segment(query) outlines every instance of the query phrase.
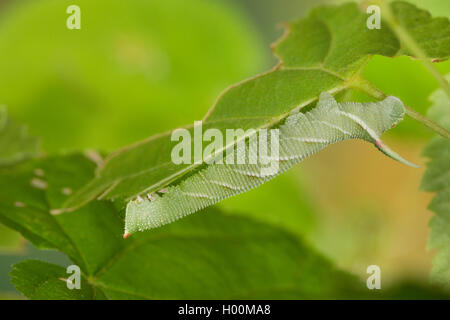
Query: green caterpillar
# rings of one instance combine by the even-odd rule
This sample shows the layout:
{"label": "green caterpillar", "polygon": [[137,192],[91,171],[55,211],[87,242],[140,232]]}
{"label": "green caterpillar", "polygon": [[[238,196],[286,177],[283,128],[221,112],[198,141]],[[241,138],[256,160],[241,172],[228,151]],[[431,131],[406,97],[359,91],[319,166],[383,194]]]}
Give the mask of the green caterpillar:
{"label": "green caterpillar", "polygon": [[[317,106],[307,113],[298,112],[288,116],[283,124],[276,128],[268,130],[277,130],[279,140],[278,157],[269,159],[276,162],[278,168],[276,172],[263,174],[261,163],[251,164],[227,164],[226,160],[221,164],[209,164],[176,185],[170,186],[162,192],[139,197],[135,200],[129,202],[126,209],[125,230],[124,238],[135,232],[147,230],[165,225],[220,201],[249,190],[260,185],[287,170],[297,163],[331,144],[350,139],[361,139],[373,143],[377,148],[390,157],[408,165],[416,166],[402,158],[382,143],[380,135],[394,126],[403,119],[405,110],[401,101],[394,97],[388,97],[382,101],[375,103],[355,103],[351,102],[340,104],[327,92],[321,94]],[[246,144],[246,154],[250,156],[255,151]]]}

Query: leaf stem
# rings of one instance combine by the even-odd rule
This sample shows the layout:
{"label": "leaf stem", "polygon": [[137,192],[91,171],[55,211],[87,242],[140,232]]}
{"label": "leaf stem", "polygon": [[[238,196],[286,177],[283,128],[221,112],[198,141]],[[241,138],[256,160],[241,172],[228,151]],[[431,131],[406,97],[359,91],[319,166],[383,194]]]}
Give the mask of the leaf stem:
{"label": "leaf stem", "polygon": [[421,61],[430,73],[437,81],[444,90],[450,99],[450,85],[446,79],[433,64],[429,57],[428,57],[426,53],[417,43],[414,39],[409,33],[397,20],[392,11],[390,7],[385,1],[381,0],[378,3],[383,13],[384,20],[387,22],[398,38],[411,52],[414,55]]}
{"label": "leaf stem", "polygon": [[[450,132],[436,123],[416,111],[409,106],[405,105],[406,114],[411,118],[419,122],[430,129],[436,133],[449,140],[450,140]],[[366,80],[362,78],[358,78],[352,83],[353,87],[360,90],[368,95],[372,97],[380,100],[386,98],[386,95],[372,84]]]}
{"label": "leaf stem", "polygon": [[406,113],[408,116],[417,121],[421,123],[446,139],[450,140],[450,132],[436,123],[419,113],[413,109],[405,105]]}

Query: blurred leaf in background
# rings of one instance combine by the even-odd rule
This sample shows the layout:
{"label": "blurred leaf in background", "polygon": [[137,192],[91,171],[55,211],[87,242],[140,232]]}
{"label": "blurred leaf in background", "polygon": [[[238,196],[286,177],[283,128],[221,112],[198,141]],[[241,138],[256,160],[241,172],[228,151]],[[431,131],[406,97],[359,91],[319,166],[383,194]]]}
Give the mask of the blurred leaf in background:
{"label": "blurred leaf in background", "polygon": [[[431,249],[439,249],[433,260],[433,266],[431,274],[431,278],[434,283],[441,284],[450,290],[450,141],[436,136],[425,148],[424,155],[430,159],[427,165],[427,170],[422,181],[422,188],[427,191],[436,193],[428,208],[433,211],[434,215],[430,222],[431,231],[428,246]],[[433,104],[428,113],[428,116],[439,123],[445,128],[450,129],[450,99],[442,89],[434,92],[430,98]],[[450,80],[450,74],[446,78]]]}
{"label": "blurred leaf in background", "polygon": [[263,48],[253,27],[241,13],[231,8],[223,1],[182,0],[158,1],[81,0],[76,3],[81,9],[81,30],[69,30],[66,26],[66,9],[74,1],[62,0],[41,0],[37,1],[13,1],[3,7],[0,24],[0,101],[8,106],[12,115],[29,124],[32,133],[42,137],[44,149],[50,151],[91,147],[109,150],[199,119],[203,116],[221,90],[235,82],[259,72],[264,64]]}
{"label": "blurred leaf in background", "polygon": [[28,129],[25,125],[19,124],[8,117],[6,106],[0,106],[0,167],[5,167],[38,155],[39,149],[39,139],[28,134]]}

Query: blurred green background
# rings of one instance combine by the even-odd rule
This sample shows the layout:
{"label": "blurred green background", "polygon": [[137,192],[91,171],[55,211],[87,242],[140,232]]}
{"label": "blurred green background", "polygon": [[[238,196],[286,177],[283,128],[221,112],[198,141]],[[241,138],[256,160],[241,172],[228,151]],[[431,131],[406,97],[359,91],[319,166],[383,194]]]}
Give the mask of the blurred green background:
{"label": "blurred green background", "polygon": [[[284,32],[278,23],[303,17],[311,7],[324,3],[336,3],[345,1],[293,0],[168,0],[164,1],[136,0],[70,0],[0,1],[0,104],[6,105],[12,118],[27,124],[32,134],[41,137],[44,151],[50,153],[82,149],[98,149],[108,152],[143,138],[201,119],[223,89],[234,83],[273,67],[277,63],[268,46]],[[253,191],[223,202],[220,206],[230,210],[235,209],[285,228],[305,238],[316,248],[343,268],[364,277],[367,265],[377,264],[382,268],[384,284],[410,277],[427,282],[433,252],[426,251],[430,213],[425,209],[432,196],[417,190],[423,171],[402,166],[381,155],[371,146],[356,142],[334,145],[308,160],[290,172]],[[406,58],[394,59],[375,57],[362,73],[385,92],[397,96],[416,110],[424,113],[430,105],[427,96],[439,86],[419,62]],[[0,225],[0,298],[17,297],[7,275],[12,264],[30,257],[65,263],[68,259],[57,253],[36,250],[17,234]],[[387,142],[412,162],[423,164],[420,152],[431,133],[408,118],[388,136]],[[67,30],[66,25],[66,9],[71,3],[81,7],[82,30]],[[439,16],[450,16],[449,0],[414,1]],[[438,66],[443,73],[450,72],[450,62]]]}

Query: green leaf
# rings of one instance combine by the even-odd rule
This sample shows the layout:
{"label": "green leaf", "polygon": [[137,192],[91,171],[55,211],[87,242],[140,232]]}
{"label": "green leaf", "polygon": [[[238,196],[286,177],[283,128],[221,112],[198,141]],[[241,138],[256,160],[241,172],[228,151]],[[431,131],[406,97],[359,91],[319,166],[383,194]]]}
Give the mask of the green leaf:
{"label": "green leaf", "polygon": [[[440,249],[434,258],[431,277],[434,282],[441,284],[450,289],[450,141],[440,137],[436,137],[427,145],[424,151],[424,155],[430,159],[422,183],[422,189],[436,194],[429,207],[435,214],[430,223],[431,229],[430,237],[428,245],[430,249]],[[431,97],[433,104],[428,113],[429,117],[440,123],[445,128],[450,129],[450,100],[443,90],[437,90]]]}
{"label": "green leaf", "polygon": [[[216,128],[223,132],[227,129],[252,129],[273,128],[282,124],[290,114],[313,104],[317,101],[320,93],[325,91],[336,94],[352,89],[364,90],[363,84],[358,75],[365,63],[375,54],[393,57],[405,52],[399,41],[386,25],[379,30],[368,30],[366,26],[367,15],[359,9],[356,4],[346,4],[338,7],[323,7],[313,10],[309,16],[297,22],[289,24],[288,31],[275,47],[275,52],[281,59],[280,64],[273,70],[233,86],[224,92],[203,120],[203,129]],[[171,160],[171,151],[175,143],[170,140],[170,133],[155,136],[110,155],[97,173],[96,178],[75,194],[64,205],[64,210],[72,210],[96,198],[104,199],[133,200],[139,195],[155,192],[192,173],[199,169],[200,165],[175,165]],[[413,20],[418,22],[413,29],[413,35],[421,45],[425,46],[425,41],[420,33],[423,28],[433,33],[433,39],[440,44],[429,53],[435,58],[445,59],[449,56],[448,46],[450,38],[446,36],[448,28],[444,26],[440,19],[428,20],[426,12],[402,2],[392,3],[394,13],[399,16],[408,29]],[[405,14],[411,15],[411,19],[404,19]]]}
{"label": "green leaf", "polygon": [[286,118],[285,123],[278,128],[268,132],[267,136],[273,138],[273,133],[277,133],[277,141],[271,140],[269,150],[276,144],[280,154],[274,155],[272,150],[270,167],[276,165],[273,169],[267,167],[259,157],[257,164],[250,164],[249,160],[252,155],[251,144],[246,144],[243,154],[247,156],[244,164],[236,164],[234,153],[220,154],[217,159],[223,159],[223,163],[211,164],[185,179],[179,185],[169,186],[163,195],[154,194],[148,198],[140,198],[129,202],[126,209],[125,236],[135,232],[160,227],[225,199],[249,190],[273,178],[309,156],[321,150],[331,144],[349,139],[361,139],[371,142],[388,155],[400,161],[407,163],[383,144],[380,139],[380,135],[403,119],[404,111],[403,105],[397,98],[389,97],[378,103],[369,103],[365,104],[351,103],[338,104],[330,94],[322,93],[317,106],[309,112],[292,114]]}
{"label": "green leaf", "polygon": [[[39,248],[53,248],[60,249],[64,248],[64,252],[71,257],[81,258],[71,239],[67,236],[59,223],[50,213],[52,203],[57,203],[58,199],[68,198],[64,190],[73,190],[92,178],[95,164],[82,155],[70,155],[65,162],[57,161],[52,158],[47,161],[41,160],[23,163],[7,169],[0,169],[0,221],[6,225],[18,231]],[[61,186],[58,181],[71,181],[68,185]],[[78,168],[74,177],[69,174]]]}
{"label": "green leaf", "polygon": [[[275,53],[281,58],[283,67],[300,68],[306,67],[322,69],[345,77],[351,76],[367,62],[373,54],[383,55],[390,57],[409,54],[402,44],[401,40],[396,37],[384,22],[379,30],[369,30],[366,26],[368,15],[360,11],[355,3],[348,3],[337,7],[325,7],[314,9],[308,17],[288,25],[288,33],[283,37],[275,48]],[[450,24],[448,18],[432,18],[429,13],[403,1],[395,1],[390,4],[395,17],[404,28],[410,31],[413,38],[426,52],[430,59],[444,60],[450,58]]]}
{"label": "green leaf", "polygon": [[[429,59],[438,61],[448,59],[450,56],[450,43],[449,39],[450,35],[450,23],[448,18],[444,17],[439,17],[433,18],[429,12],[418,9],[417,7],[406,2],[398,1],[391,4],[392,10],[398,23],[408,32],[416,43],[420,47],[424,50],[426,55]],[[397,54],[399,55],[406,54],[411,55],[410,48],[401,47]]]}
{"label": "green leaf", "polygon": [[[364,67],[361,75],[383,92],[388,95],[395,96],[401,99],[404,104],[410,106],[416,111],[423,114],[429,109],[430,103],[428,99],[429,95],[439,87],[439,84],[419,59],[411,59],[407,56],[394,59],[382,56],[374,56]],[[410,118],[406,118],[390,135],[408,140],[414,139],[428,139],[433,136],[433,132],[418,122]],[[408,0],[408,2],[427,10],[435,17],[440,17],[445,16],[450,19],[450,7],[447,0]],[[450,61],[443,62],[434,64],[443,74],[450,72]],[[378,1],[357,0],[363,6],[367,6]],[[348,2],[348,0],[332,0],[332,3],[341,3]],[[386,17],[382,8],[381,19]],[[414,81],[408,81],[405,79],[414,79]]]}
{"label": "green leaf", "polygon": [[39,139],[29,135],[27,129],[24,125],[17,124],[8,117],[6,107],[0,105],[0,167],[7,166],[26,159],[36,156],[39,150]]}
{"label": "green leaf", "polygon": [[36,260],[28,260],[23,262],[16,264],[10,274],[11,280],[15,287],[27,297],[31,299],[40,300],[62,299],[67,300],[89,300],[95,298],[95,289],[89,285],[82,276],[80,290],[74,289],[71,290],[67,288],[66,279],[68,275],[65,269],[59,266],[52,264]]}
{"label": "green leaf", "polygon": [[[54,157],[20,165],[7,171],[0,171],[0,181],[14,189],[12,194],[0,186],[0,218],[32,241],[44,247],[57,249],[67,254],[73,262],[81,268],[86,283],[82,284],[83,293],[79,294],[78,298],[104,297],[115,299],[280,298],[318,298],[357,297],[364,285],[354,277],[338,270],[330,263],[289,232],[251,219],[212,210],[187,218],[180,222],[148,232],[140,233],[126,241],[122,240],[123,217],[109,201],[95,201],[73,212],[58,214],[51,214],[52,209],[61,203],[67,195],[62,192],[62,187],[75,189],[92,175],[96,165],[82,155],[69,155],[64,157]],[[64,282],[57,279],[67,277],[63,268],[27,262],[15,267],[13,274],[15,286],[30,298],[76,298],[73,292],[64,292]],[[28,182],[38,167],[45,173],[46,188],[36,188]],[[15,199],[20,199],[24,205],[18,207],[14,206]]]}

